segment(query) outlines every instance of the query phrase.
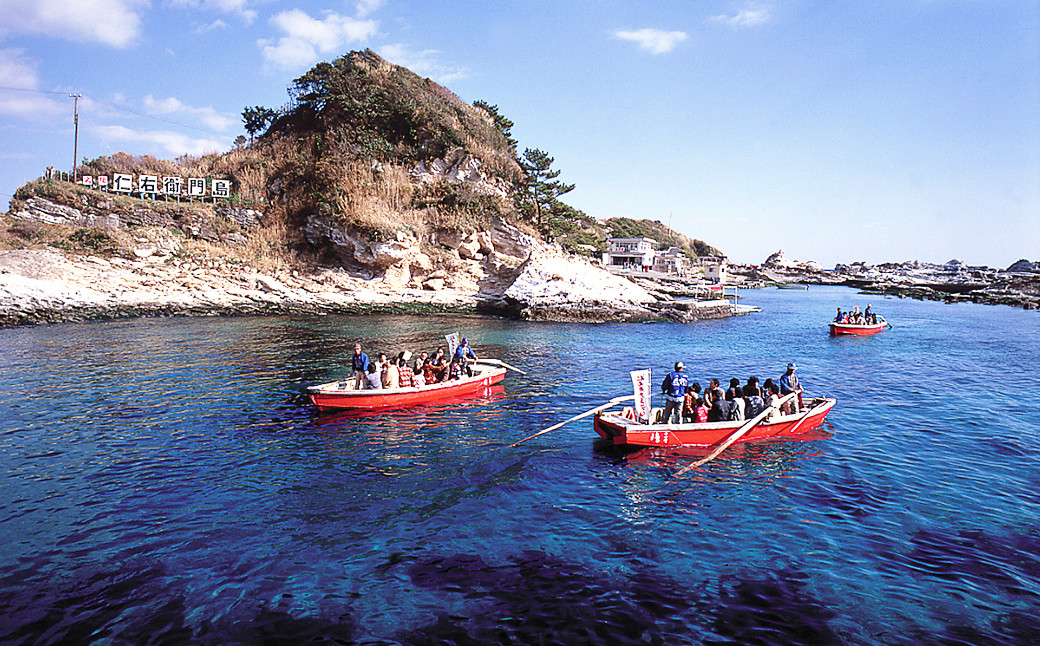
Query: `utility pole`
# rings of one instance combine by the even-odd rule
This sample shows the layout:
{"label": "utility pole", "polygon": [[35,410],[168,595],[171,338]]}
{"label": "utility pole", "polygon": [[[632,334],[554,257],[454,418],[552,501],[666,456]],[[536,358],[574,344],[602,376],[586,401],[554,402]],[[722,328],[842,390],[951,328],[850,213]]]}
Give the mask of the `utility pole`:
{"label": "utility pole", "polygon": [[72,182],[76,183],[76,171],[78,163],[78,100],[82,95],[77,93],[68,95],[70,98],[74,98],[74,154],[72,170]]}

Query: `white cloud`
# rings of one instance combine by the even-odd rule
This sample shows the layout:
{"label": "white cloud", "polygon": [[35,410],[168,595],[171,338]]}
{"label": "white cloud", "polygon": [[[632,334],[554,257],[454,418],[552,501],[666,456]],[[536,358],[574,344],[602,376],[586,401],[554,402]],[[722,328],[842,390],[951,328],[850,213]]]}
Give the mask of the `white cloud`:
{"label": "white cloud", "polygon": [[209,129],[224,131],[236,123],[236,119],[220,114],[211,107],[196,108],[184,104],[176,98],[169,98],[158,100],[148,94],[143,100],[145,109],[150,115],[173,115],[197,120]]}
{"label": "white cloud", "polygon": [[452,68],[439,63],[434,59],[439,52],[433,49],[414,52],[399,43],[382,47],[378,52],[380,56],[393,63],[407,68],[418,75],[430,78],[439,84],[445,85],[451,82],[467,78],[469,74],[465,68]]}
{"label": "white cloud", "polygon": [[228,144],[217,139],[201,138],[192,138],[176,132],[156,130],[134,130],[123,126],[113,125],[92,127],[93,134],[105,140],[115,140],[157,146],[173,157],[185,154],[194,155],[200,155],[222,151],[228,148]]}
{"label": "white cloud", "polygon": [[301,10],[293,9],[278,14],[271,18],[271,23],[285,34],[276,40],[262,39],[257,41],[263,56],[270,63],[282,69],[295,69],[315,63],[322,55],[340,52],[349,43],[366,41],[376,33],[378,22],[370,20],[362,20],[330,12],[320,20],[311,17]]}
{"label": "white cloud", "polygon": [[655,54],[663,54],[671,51],[681,42],[687,38],[687,33],[680,31],[666,31],[647,28],[632,31],[626,30],[615,30],[615,36],[620,39],[637,43],[640,48]]}
{"label": "white cloud", "polygon": [[250,24],[257,18],[257,12],[249,7],[254,4],[254,0],[166,0],[167,3],[173,6],[187,8],[213,11],[235,15],[242,19],[246,24]]}
{"label": "white cloud", "polygon": [[25,56],[24,49],[0,49],[0,85],[5,89],[0,89],[0,114],[13,117],[36,119],[46,119],[58,117],[67,114],[71,115],[71,106],[67,106],[62,102],[56,100],[40,90],[36,67],[36,61]]}
{"label": "white cloud", "polygon": [[711,20],[726,24],[735,29],[755,27],[769,22],[772,18],[772,12],[770,7],[761,3],[753,3],[747,8],[732,15],[720,15],[712,17]]}
{"label": "white cloud", "polygon": [[228,29],[228,24],[221,19],[217,19],[212,22],[205,25],[200,26],[195,29],[195,33],[203,33],[220,29]]}
{"label": "white cloud", "polygon": [[3,19],[0,23],[0,36],[12,33],[29,33],[82,42],[99,43],[118,48],[124,48],[134,43],[139,36],[141,25],[140,11],[148,5],[148,0],[2,0]]}
{"label": "white cloud", "polygon": [[357,17],[361,18],[370,15],[383,6],[385,0],[356,0]]}

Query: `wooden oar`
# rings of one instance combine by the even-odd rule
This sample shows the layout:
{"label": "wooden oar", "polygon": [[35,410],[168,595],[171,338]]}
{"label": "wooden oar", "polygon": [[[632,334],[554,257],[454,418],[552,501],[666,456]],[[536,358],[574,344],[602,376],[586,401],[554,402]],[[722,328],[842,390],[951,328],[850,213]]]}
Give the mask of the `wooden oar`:
{"label": "wooden oar", "polygon": [[792,392],[782,397],[778,402],[776,407],[771,406],[767,406],[760,414],[748,421],[738,429],[706,457],[687,466],[679,470],[675,475],[679,476],[690,470],[698,467],[714,459],[732,444],[768,416],[774,408],[778,408],[780,406],[797,393]]}
{"label": "wooden oar", "polygon": [[500,360],[494,359],[477,359],[474,363],[483,363],[488,364],[499,365],[510,370],[516,371],[521,374],[527,374],[527,373]]}
{"label": "wooden oar", "polygon": [[809,418],[810,414],[818,408],[824,404],[820,404],[807,410],[798,421],[792,428],[786,431],[787,434],[793,434],[801,425],[805,420]]}
{"label": "wooden oar", "polygon": [[561,427],[573,421],[583,418],[627,400],[635,399],[635,395],[627,395],[614,398],[604,404],[545,429],[527,437],[508,446],[515,447],[522,443]]}

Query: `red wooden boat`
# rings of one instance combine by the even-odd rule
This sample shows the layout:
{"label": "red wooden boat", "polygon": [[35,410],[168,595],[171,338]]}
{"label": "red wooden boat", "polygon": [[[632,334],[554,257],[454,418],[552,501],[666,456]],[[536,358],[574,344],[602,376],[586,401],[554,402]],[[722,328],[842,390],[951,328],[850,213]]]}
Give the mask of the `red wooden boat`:
{"label": "red wooden boat", "polygon": [[834,322],[830,323],[830,331],[833,336],[845,335],[872,335],[880,332],[890,326],[882,316],[877,317],[878,322],[869,324],[852,324],[838,323]]}
{"label": "red wooden boat", "polygon": [[[667,424],[648,424],[636,419],[630,408],[601,411],[595,416],[594,427],[596,431],[603,439],[612,441],[614,445],[665,447],[692,446],[709,446],[722,443],[745,424],[745,420],[718,422]],[[749,430],[736,441],[740,443],[746,442],[793,439],[809,439],[815,436],[809,433],[822,424],[837,400],[831,398],[804,399],[804,410],[798,413],[778,416],[764,420]],[[656,409],[650,413],[652,417],[657,413]]]}
{"label": "red wooden boat", "polygon": [[368,390],[353,390],[353,379],[308,387],[308,395],[312,403],[321,410],[366,409],[396,409],[460,398],[488,394],[493,386],[504,379],[506,368],[478,361],[471,364],[473,376],[424,386],[392,389]]}

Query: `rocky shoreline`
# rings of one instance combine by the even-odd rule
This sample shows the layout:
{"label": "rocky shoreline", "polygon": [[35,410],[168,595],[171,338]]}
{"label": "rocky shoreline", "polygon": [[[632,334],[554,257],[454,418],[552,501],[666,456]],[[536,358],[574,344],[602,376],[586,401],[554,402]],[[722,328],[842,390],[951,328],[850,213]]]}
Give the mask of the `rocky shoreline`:
{"label": "rocky shoreline", "polygon": [[[625,278],[614,275],[582,259],[570,257],[545,245],[528,249],[527,259],[493,252],[480,260],[472,259],[455,272],[434,272],[421,281],[401,282],[392,271],[374,277],[358,271],[325,267],[309,272],[282,270],[266,272],[222,258],[178,258],[169,248],[153,245],[141,248],[133,258],[78,255],[54,249],[0,251],[0,327],[148,316],[225,316],[295,314],[312,315],[386,313],[421,315],[437,313],[472,314],[557,322],[613,322],[659,320],[687,322],[733,315],[732,305],[724,301],[676,300],[663,292],[652,293]],[[502,265],[510,269],[478,273],[477,268]]]}

